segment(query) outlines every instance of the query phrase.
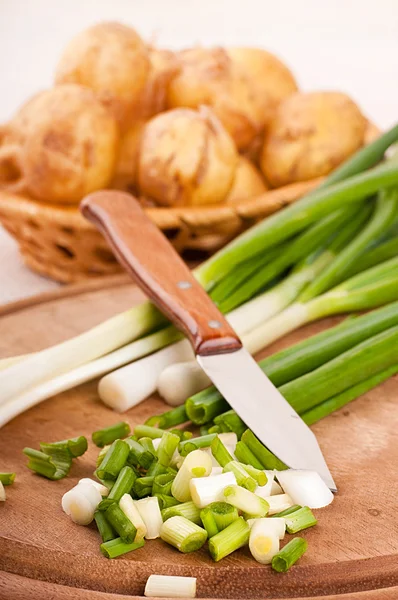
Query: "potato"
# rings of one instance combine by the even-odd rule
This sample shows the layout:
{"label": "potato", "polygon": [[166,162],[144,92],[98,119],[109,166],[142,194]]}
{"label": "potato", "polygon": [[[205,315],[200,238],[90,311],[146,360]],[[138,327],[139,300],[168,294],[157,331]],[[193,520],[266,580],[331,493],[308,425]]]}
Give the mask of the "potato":
{"label": "potato", "polygon": [[259,48],[243,47],[238,47],[234,48],[228,48],[228,53],[231,57],[246,73],[255,83],[260,90],[260,96],[264,100],[264,113],[272,115],[270,109],[274,110],[283,99],[297,91],[297,84],[293,75],[286,65],[274,55],[267,51]]}
{"label": "potato", "polygon": [[245,149],[262,129],[267,118],[264,114],[263,103],[259,90],[245,72],[228,54],[223,48],[205,48],[198,47],[179,52],[180,72],[172,80],[168,88],[168,104],[169,108],[182,107],[196,108],[201,105],[209,105],[234,140],[239,150]]}
{"label": "potato", "polygon": [[146,125],[146,121],[140,120],[132,125],[124,134],[121,141],[119,154],[115,170],[115,175],[111,185],[112,187],[126,191],[135,189],[137,184],[138,166],[138,158],[142,133]]}
{"label": "potato", "polygon": [[150,68],[145,88],[140,103],[141,110],[140,115],[142,118],[147,119],[166,110],[167,106],[167,99],[168,87],[171,81],[179,71],[179,64],[175,54],[171,51],[153,47],[149,49]]}
{"label": "potato", "polygon": [[26,128],[24,140],[21,146],[21,165],[24,188],[35,198],[46,201],[71,204],[77,203],[88,193],[108,185],[112,176],[117,155],[120,134],[116,121],[91,90],[77,85],[63,85],[41,93],[32,104],[26,104],[22,115]]}
{"label": "potato", "polygon": [[261,158],[261,169],[267,180],[272,186],[276,187],[325,175],[334,169],[363,145],[367,123],[356,104],[345,94],[337,92],[313,92],[311,93],[297,93],[284,100],[277,109],[275,116],[270,123],[265,138]]}
{"label": "potato", "polygon": [[243,156],[240,156],[234,180],[233,185],[225,201],[230,204],[235,204],[250,198],[256,197],[268,190],[267,186],[261,174],[253,164],[248,159]]}
{"label": "potato", "polygon": [[130,27],[118,23],[106,22],[91,27],[78,34],[67,46],[57,66],[55,80],[57,84],[72,83],[80,84],[90,88],[97,93],[104,105],[111,109],[119,124],[128,126],[134,114],[135,109],[146,84],[150,67],[147,47],[135,30]]}
{"label": "potato", "polygon": [[220,203],[224,201],[232,185],[238,161],[238,155],[233,141],[218,120],[207,107],[203,107],[197,111],[189,109],[176,109],[160,114],[149,121],[144,129],[141,140],[138,171],[138,180],[140,193],[163,206],[199,205]]}

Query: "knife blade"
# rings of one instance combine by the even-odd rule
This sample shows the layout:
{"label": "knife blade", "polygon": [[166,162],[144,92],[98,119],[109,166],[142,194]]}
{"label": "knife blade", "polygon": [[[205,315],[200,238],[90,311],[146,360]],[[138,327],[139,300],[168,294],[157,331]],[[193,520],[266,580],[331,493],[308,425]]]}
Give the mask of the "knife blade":
{"label": "knife blade", "polygon": [[128,193],[112,191],[101,191],[90,195],[84,199],[81,205],[81,212],[103,233],[119,261],[158,307],[191,341],[199,364],[230,405],[265,446],[290,468],[317,471],[332,491],[336,491],[336,486],[315,436],[267,377],[243,346],[237,335],[165,237],[146,215],[137,201]]}

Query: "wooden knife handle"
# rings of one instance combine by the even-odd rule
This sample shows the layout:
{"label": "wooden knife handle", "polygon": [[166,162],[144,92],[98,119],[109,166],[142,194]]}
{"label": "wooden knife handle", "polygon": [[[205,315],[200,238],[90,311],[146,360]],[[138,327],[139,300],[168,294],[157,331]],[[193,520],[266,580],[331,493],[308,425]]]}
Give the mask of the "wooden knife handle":
{"label": "wooden knife handle", "polygon": [[112,248],[117,259],[133,277],[158,308],[190,339],[196,354],[206,355],[230,352],[241,347],[241,342],[226,320],[201,286],[195,279],[186,265],[163,234],[146,215],[136,199],[131,194],[115,191],[100,191],[89,195],[81,203],[81,211],[86,218],[95,224],[105,237]]}

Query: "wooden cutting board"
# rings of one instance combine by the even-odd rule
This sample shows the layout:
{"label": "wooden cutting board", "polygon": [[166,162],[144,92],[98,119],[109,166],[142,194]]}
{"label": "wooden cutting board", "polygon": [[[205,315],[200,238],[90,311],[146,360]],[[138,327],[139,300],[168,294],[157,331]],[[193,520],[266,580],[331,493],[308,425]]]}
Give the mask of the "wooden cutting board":
{"label": "wooden cutting board", "polygon": [[[213,563],[205,549],[191,555],[184,555],[158,540],[148,542],[144,548],[116,560],[106,560],[99,552],[99,537],[94,526],[82,527],[73,524],[61,510],[61,496],[82,477],[90,477],[94,469],[97,450],[91,443],[85,456],[75,461],[69,477],[57,483],[32,474],[27,468],[22,449],[26,446],[38,447],[39,441],[53,441],[83,434],[90,438],[91,432],[120,420],[120,416],[104,406],[98,399],[95,381],[44,402],[11,422],[0,431],[0,471],[17,471],[17,482],[7,489],[7,502],[0,505],[0,599],[11,600],[49,598],[87,600],[117,600],[141,597],[149,574],[195,575],[198,579],[198,597],[217,598],[323,598],[347,600],[398,598],[398,379],[394,378],[313,427],[317,435],[339,489],[333,504],[317,513],[320,525],[304,533],[309,543],[309,551],[288,574],[276,574],[269,567],[259,565],[250,558],[248,549],[241,550],[217,564]],[[0,309],[0,357],[38,350],[77,334],[141,300],[141,293],[123,276],[109,279],[107,283],[72,286],[50,294]],[[132,427],[166,408],[160,399],[153,397],[124,415]],[[314,324],[294,333],[268,349],[268,354],[335,323],[338,319],[330,319],[320,324]]]}

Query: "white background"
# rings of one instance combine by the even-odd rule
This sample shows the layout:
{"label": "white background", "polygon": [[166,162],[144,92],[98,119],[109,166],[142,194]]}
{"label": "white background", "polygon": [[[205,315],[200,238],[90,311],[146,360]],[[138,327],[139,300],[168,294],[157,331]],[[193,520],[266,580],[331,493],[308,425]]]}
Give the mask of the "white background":
{"label": "white background", "polygon": [[[146,38],[155,38],[160,45],[178,48],[196,43],[258,45],[279,54],[294,71],[301,87],[305,89],[336,89],[348,92],[361,106],[364,113],[382,127],[388,127],[398,120],[398,0],[0,0],[0,122],[8,119],[18,105],[34,92],[50,85],[57,58],[70,37],[90,24],[103,20],[119,20],[132,25]],[[0,229],[0,303],[49,288],[53,284],[27,272],[18,259],[15,246]]]}

